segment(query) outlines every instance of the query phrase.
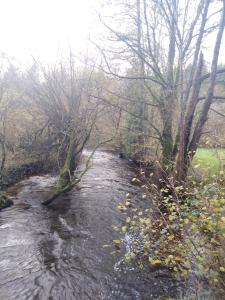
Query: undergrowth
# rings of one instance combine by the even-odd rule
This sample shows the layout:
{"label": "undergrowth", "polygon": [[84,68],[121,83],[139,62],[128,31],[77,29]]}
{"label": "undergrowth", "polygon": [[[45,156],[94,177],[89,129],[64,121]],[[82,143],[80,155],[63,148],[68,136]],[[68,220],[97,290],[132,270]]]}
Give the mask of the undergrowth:
{"label": "undergrowth", "polygon": [[142,200],[150,199],[149,205],[145,209],[137,207],[130,194],[127,194],[123,202],[118,207],[122,213],[126,214],[126,223],[120,230],[123,237],[119,240],[113,240],[113,242],[117,252],[122,245],[126,243],[126,234],[130,236],[131,244],[130,251],[125,254],[124,261],[128,263],[133,260],[142,268],[147,265],[155,268],[160,267],[168,268],[172,271],[180,278],[188,280],[192,278],[196,285],[200,286],[204,284],[210,285],[218,294],[224,294],[225,288],[225,174],[221,171],[219,175],[215,175],[210,178],[206,178],[201,182],[197,181],[190,177],[185,185],[174,186],[173,182],[173,178],[168,178],[167,182],[161,185],[164,187],[159,189],[153,182],[154,173],[147,177],[141,176],[132,180],[140,183],[142,190]]}

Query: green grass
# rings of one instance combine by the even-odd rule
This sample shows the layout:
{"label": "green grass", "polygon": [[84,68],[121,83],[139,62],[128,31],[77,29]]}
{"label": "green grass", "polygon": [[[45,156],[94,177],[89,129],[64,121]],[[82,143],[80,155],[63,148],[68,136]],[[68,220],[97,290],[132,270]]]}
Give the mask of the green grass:
{"label": "green grass", "polygon": [[213,175],[216,174],[222,170],[224,170],[225,164],[225,149],[221,148],[209,149],[211,148],[199,148],[197,151],[195,156],[193,160],[193,167],[209,175]]}

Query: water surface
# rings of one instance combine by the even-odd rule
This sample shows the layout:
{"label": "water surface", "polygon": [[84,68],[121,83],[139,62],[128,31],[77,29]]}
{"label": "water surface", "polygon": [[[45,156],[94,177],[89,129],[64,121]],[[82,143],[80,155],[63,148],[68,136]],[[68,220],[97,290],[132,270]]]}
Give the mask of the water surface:
{"label": "water surface", "polygon": [[179,293],[179,284],[167,273],[159,271],[149,272],[137,270],[133,267],[123,265],[120,254],[110,255],[111,250],[101,246],[111,243],[112,239],[118,238],[119,233],[113,230],[112,225],[122,226],[125,216],[119,212],[117,208],[118,203],[122,201],[128,192],[134,196],[137,202],[141,200],[139,188],[131,185],[131,179],[134,175],[133,169],[127,162],[120,159],[114,154],[98,150],[95,155],[90,169],[86,174],[79,187],[64,195],[60,196],[52,206],[47,208],[41,205],[41,201],[45,199],[54,186],[56,178],[49,175],[32,177],[11,188],[11,193],[16,194],[15,205],[0,212],[0,300],[16,299],[20,300],[35,299],[56,299],[61,300],[66,299],[89,300],[108,299],[112,300],[157,299],[161,296]]}

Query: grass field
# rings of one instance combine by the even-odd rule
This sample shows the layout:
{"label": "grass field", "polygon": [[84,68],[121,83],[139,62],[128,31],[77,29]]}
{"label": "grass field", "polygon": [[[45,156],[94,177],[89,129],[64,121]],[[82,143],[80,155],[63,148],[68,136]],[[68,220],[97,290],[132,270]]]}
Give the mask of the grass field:
{"label": "grass field", "polygon": [[225,149],[219,148],[212,149],[206,148],[199,148],[195,156],[192,164],[194,168],[197,167],[196,169],[198,169],[209,175],[213,175],[223,170],[224,172],[225,168]]}

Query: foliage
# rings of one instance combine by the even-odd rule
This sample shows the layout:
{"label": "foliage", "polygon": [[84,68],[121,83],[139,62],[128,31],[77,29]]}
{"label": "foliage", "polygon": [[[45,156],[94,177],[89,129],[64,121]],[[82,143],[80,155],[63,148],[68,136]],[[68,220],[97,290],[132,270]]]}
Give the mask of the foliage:
{"label": "foliage", "polygon": [[[121,231],[123,237],[120,242],[121,245],[127,243],[127,236],[131,242],[129,253],[125,254],[124,261],[129,262],[134,259],[140,267],[148,265],[152,268],[161,267],[166,267],[176,273],[178,277],[185,279],[192,278],[198,285],[205,281],[209,283],[213,287],[217,288],[217,292],[222,292],[225,288],[225,190],[225,176],[222,171],[221,174],[206,183],[206,182],[197,183],[194,179],[190,179],[187,185],[173,186],[169,183],[159,190],[157,186],[150,179],[144,181],[142,186],[143,192],[142,197],[142,201],[148,202],[144,209],[136,206],[128,193],[126,199],[119,205],[119,209],[126,215],[126,225],[122,226]],[[148,201],[150,193],[151,199],[150,204]],[[135,181],[140,179],[132,179]]]}

